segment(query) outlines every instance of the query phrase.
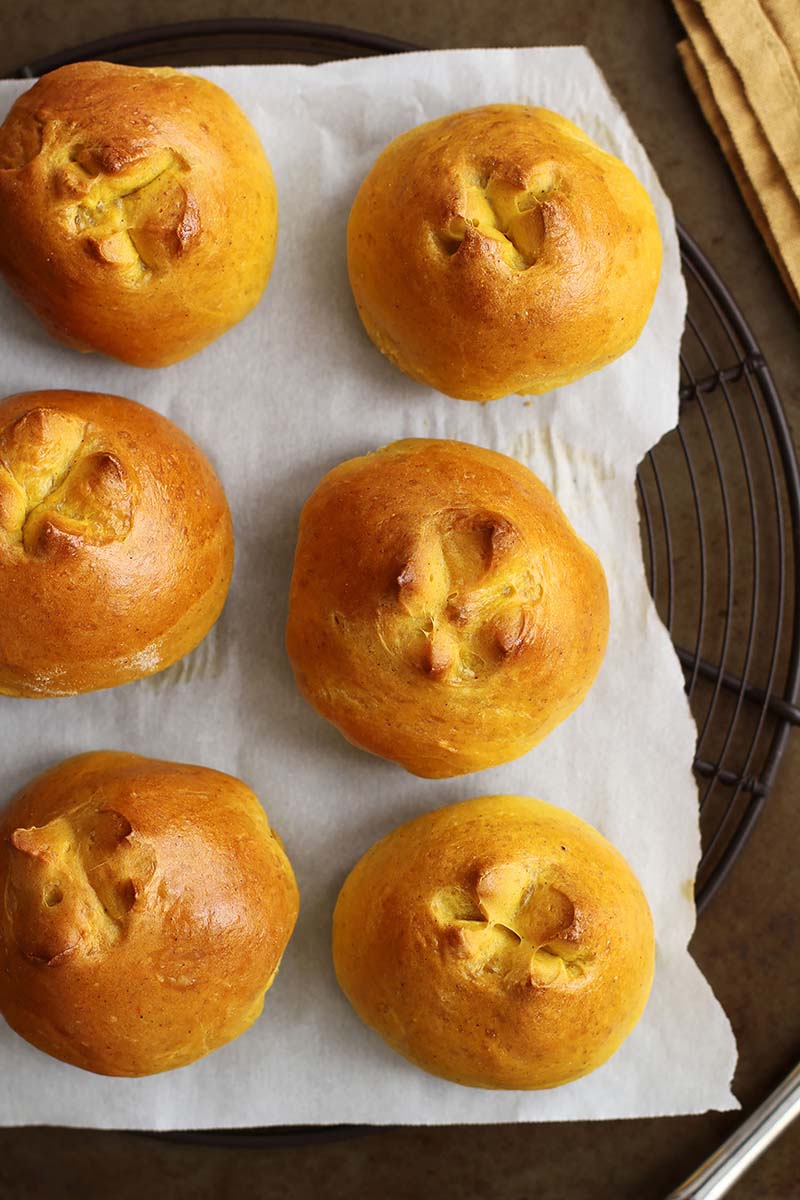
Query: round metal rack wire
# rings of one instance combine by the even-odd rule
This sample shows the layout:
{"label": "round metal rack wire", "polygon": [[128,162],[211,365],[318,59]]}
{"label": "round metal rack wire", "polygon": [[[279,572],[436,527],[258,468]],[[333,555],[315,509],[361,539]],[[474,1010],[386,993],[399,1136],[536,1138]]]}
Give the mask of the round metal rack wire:
{"label": "round metal rack wire", "polygon": [[686,690],[699,731],[693,770],[699,782],[703,852],[696,884],[696,903],[701,911],[724,879],[764,805],[792,726],[800,723],[797,701],[800,654],[800,482],[797,460],[786,416],[766,362],[732,296],[689,234],[679,229],[683,267],[690,299],[681,350],[680,424],[647,454],[637,473],[644,556],[651,593],[672,638],[686,678]]}
{"label": "round metal rack wire", "polygon": [[[696,884],[696,904],[701,912],[733,864],[765,802],[792,726],[800,723],[797,701],[800,665],[800,475],[787,420],[768,367],[738,306],[706,257],[684,229],[678,231],[689,296],[688,318],[681,350],[680,424],[646,455],[637,476],[644,557],[651,594],[671,636],[685,674],[687,695],[699,729],[694,769],[699,784],[703,851]],[[320,61],[418,49],[375,34],[292,20],[240,19],[177,24],[123,33],[32,62],[15,73],[20,77],[34,77],[70,62],[96,58],[141,65]],[[659,736],[658,712],[652,713],[654,738]]]}

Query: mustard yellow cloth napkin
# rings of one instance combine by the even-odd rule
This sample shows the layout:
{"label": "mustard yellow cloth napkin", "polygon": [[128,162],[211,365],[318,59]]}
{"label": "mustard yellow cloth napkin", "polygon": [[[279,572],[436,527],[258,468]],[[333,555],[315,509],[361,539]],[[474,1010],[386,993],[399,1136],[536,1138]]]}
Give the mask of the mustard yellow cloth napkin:
{"label": "mustard yellow cloth napkin", "polygon": [[737,180],[745,200],[795,302],[800,308],[800,0],[673,0],[689,37],[677,46],[689,81]]}

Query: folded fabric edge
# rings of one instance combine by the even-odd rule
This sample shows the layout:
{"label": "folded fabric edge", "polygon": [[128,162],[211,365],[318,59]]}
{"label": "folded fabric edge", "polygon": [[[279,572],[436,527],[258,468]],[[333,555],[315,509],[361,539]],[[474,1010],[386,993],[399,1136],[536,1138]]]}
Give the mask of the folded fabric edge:
{"label": "folded fabric edge", "polygon": [[800,23],[797,19],[797,0],[759,0],[778,36],[784,44],[796,68],[800,71]]}
{"label": "folded fabric edge", "polygon": [[[800,209],[783,172],[750,106],[738,75],[725,57],[712,30],[698,9],[688,0],[674,0],[675,7],[687,31],[700,73],[710,92],[713,108],[718,110],[743,169],[757,198],[758,205],[770,229],[778,254],[773,254],[782,276],[791,280],[790,294],[797,305],[800,288]],[[757,227],[762,228],[754,214]]]}
{"label": "folded fabric edge", "polygon": [[759,0],[699,0],[703,13],[725,56],[737,73],[749,103],[786,175],[796,197],[800,200],[800,79],[790,53]]}
{"label": "folded fabric edge", "polygon": [[695,94],[708,124],[718,141],[752,218],[765,242],[793,302],[800,309],[800,294],[790,274],[757,193],[748,175],[721,111],[716,102],[701,61],[690,41],[685,38],[677,47],[687,78]]}

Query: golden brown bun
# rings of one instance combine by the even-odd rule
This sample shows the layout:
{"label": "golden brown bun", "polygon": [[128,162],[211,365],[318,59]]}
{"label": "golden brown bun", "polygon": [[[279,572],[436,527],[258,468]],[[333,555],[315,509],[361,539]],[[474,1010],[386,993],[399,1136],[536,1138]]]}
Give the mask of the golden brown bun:
{"label": "golden brown bun", "polygon": [[144,1076],[184,1066],[242,1034],[259,1015],[297,917],[298,894],[292,868],[255,795],[241,781],[216,771],[116,752],[94,752],[67,760],[28,784],[13,801],[0,826],[0,973],[0,1011],[14,1030],[38,1048],[61,1060],[102,1075]]}
{"label": "golden brown bun", "polygon": [[581,130],[553,111],[519,105],[492,105],[453,114],[420,126],[396,138],[377,159],[356,196],[348,227],[349,274],[356,304],[370,338],[386,356],[411,377],[458,399],[488,401],[513,393],[541,393],[560,387],[611,362],[634,345],[647,319],[660,274],[661,244],[655,215],[648,194],[625,165],[596,146]]}
{"label": "golden brown bun", "polygon": [[526,467],[505,455],[456,441],[409,439],[339,465],[324,478],[303,508],[290,595],[287,644],[298,685],[310,703],[354,744],[400,764],[415,774],[436,779],[476,771],[519,757],[547,735],[583,701],[601,665],[608,636],[609,612],[605,574],[594,552],[577,536],[551,493]]}
{"label": "golden brown bun", "polygon": [[137,366],[165,366],[192,355],[242,319],[258,302],[272,268],[277,236],[277,198],[270,168],[254,129],[229,95],[208,81],[167,68],[141,68],[86,61],[63,67],[43,77],[16,102],[0,131],[0,268],[13,288],[57,338],[81,350],[97,350]]}
{"label": "golden brown bun", "polygon": [[233,535],[230,514],[221,484],[201,451],[183,432],[159,414],[124,398],[77,391],[44,391],[19,394],[0,401],[0,694],[33,697],[58,696],[112,687],[162,670],[189,652],[205,637],[221,612],[229,587],[233,563]]}
{"label": "golden brown bun", "polygon": [[612,1055],[635,1026],[645,1007],[654,972],[654,933],[648,903],[630,867],[614,847],[584,820],[542,801],[516,796],[493,796],[474,799],[429,813],[394,830],[361,858],[345,882],[336,905],[333,926],[333,956],[340,985],[359,1016],[401,1054],[425,1070],[461,1084],[483,1088],[536,1089],[560,1086],[597,1068]]}

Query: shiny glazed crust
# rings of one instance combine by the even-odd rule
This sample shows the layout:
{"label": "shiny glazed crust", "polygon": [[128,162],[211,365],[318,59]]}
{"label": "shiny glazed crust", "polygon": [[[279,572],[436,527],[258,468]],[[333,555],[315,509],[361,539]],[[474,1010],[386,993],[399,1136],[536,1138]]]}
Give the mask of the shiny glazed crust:
{"label": "shiny glazed crust", "polygon": [[186,1065],[242,1034],[260,1013],[298,914],[298,892],[290,864],[255,795],[238,779],[205,768],[158,761],[118,752],[93,752],[66,761],[25,786],[3,815],[0,833],[0,1012],[21,1036],[50,1055],[95,1073],[123,1076],[147,1075]]}
{"label": "shiny glazed crust", "polygon": [[353,295],[368,334],[379,349],[409,376],[456,398],[485,402],[513,393],[541,393],[560,387],[612,361],[635,344],[647,319],[659,279],[662,249],[655,214],[646,191],[624,164],[595,145],[581,130],[553,111],[519,105],[492,105],[456,113],[420,126],[396,138],[379,156],[356,195],[348,226],[348,264]]}
{"label": "shiny glazed crust", "polygon": [[505,455],[456,441],[409,439],[339,465],[323,479],[302,510],[291,589],[286,643],[299,688],[312,705],[353,743],[425,777],[447,777],[480,770],[521,756],[543,738],[584,700],[602,663],[610,624],[605,574],[594,552],[577,536],[551,493],[526,467]]}
{"label": "shiny glazed crust", "polygon": [[111,687],[160,671],[188,653],[206,636],[222,610],[231,580],[234,547],[231,519],[222,486],[200,449],[178,428],[159,414],[127,399],[88,392],[44,391],[19,394],[0,401],[0,694],[31,697],[61,696]]}
{"label": "shiny glazed crust", "polygon": [[426,1071],[458,1083],[481,1088],[538,1089],[562,1085],[599,1067],[614,1053],[642,1016],[655,969],[653,923],[645,896],[626,861],[596,830],[570,813],[537,800],[514,796],[490,796],[467,801],[427,814],[396,829],[364,854],[345,882],[336,905],[333,926],[333,957],[340,985],[359,1016],[401,1054]]}
{"label": "shiny glazed crust", "polygon": [[90,61],[62,67],[41,79],[16,102],[0,130],[0,271],[55,337],[82,350],[97,350],[137,366],[159,367],[187,358],[242,319],[257,303],[271,271],[277,236],[277,199],[270,167],[254,129],[231,98],[211,82],[165,68],[142,68]]}

